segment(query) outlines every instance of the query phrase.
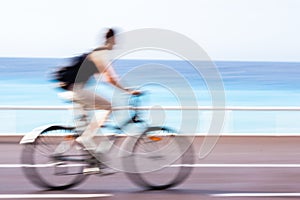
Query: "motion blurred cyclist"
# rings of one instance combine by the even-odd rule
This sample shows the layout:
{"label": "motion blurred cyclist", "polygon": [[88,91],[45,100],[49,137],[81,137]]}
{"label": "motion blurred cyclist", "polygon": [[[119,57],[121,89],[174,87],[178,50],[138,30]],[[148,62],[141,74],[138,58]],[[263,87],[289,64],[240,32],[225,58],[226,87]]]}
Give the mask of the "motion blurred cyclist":
{"label": "motion blurred cyclist", "polygon": [[115,32],[113,29],[109,29],[105,36],[105,44],[97,48],[88,55],[83,63],[80,68],[75,81],[68,89],[69,90],[73,91],[75,100],[83,104],[85,108],[101,110],[105,110],[107,111],[102,119],[98,119],[94,116],[89,123],[89,124],[80,136],[75,140],[82,144],[86,149],[91,151],[91,152],[96,150],[96,145],[92,139],[96,132],[98,127],[102,125],[111,113],[112,109],[111,103],[109,101],[102,97],[89,90],[85,86],[89,79],[94,75],[100,74],[105,77],[108,82],[114,86],[126,92],[131,95],[141,93],[138,91],[130,90],[125,88],[119,83],[115,72],[112,66],[109,62],[106,57],[107,51],[112,50],[115,44]]}

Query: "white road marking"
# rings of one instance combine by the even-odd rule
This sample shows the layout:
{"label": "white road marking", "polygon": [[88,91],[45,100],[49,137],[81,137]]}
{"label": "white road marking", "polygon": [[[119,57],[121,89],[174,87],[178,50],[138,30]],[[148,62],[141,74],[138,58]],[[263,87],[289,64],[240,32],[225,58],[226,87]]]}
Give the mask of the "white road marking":
{"label": "white road marking", "polygon": [[59,167],[77,167],[86,166],[86,164],[71,164],[55,163],[49,163],[45,164],[38,164],[34,165],[26,164],[0,164],[0,168],[13,168],[30,167],[39,167],[37,168],[50,167],[56,166]]}
{"label": "white road marking", "polygon": [[46,199],[53,198],[93,198],[106,197],[110,197],[114,195],[110,194],[0,194],[0,199],[24,199],[41,198],[48,198]]}
{"label": "white road marking", "polygon": [[216,197],[300,197],[300,193],[224,193],[220,194],[212,194],[209,196]]}
{"label": "white road marking", "polygon": [[171,167],[191,167],[198,168],[196,167],[203,168],[209,167],[212,168],[299,168],[300,166],[300,164],[174,164],[176,165],[171,165]]}

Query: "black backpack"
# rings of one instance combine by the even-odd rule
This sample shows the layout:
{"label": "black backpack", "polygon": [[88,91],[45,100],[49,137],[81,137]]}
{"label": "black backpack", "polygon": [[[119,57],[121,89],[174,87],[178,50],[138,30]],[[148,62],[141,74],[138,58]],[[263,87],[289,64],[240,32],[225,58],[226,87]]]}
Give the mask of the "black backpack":
{"label": "black backpack", "polygon": [[58,82],[59,82],[59,87],[63,89],[68,90],[71,84],[75,83],[76,78],[79,71],[80,67],[89,54],[87,53],[86,53],[76,57],[72,58],[71,64],[69,66],[65,66],[57,69],[57,70],[53,72],[52,77],[53,77],[52,80]]}

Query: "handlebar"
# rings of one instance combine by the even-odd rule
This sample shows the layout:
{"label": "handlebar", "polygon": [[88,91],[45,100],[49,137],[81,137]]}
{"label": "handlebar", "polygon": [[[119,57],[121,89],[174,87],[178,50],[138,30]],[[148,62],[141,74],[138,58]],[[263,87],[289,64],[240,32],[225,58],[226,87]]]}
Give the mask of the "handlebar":
{"label": "handlebar", "polygon": [[132,94],[129,99],[129,105],[133,107],[137,107],[139,106],[141,101],[140,97],[145,96],[146,94],[146,92],[144,91],[140,91],[140,93],[136,94]]}

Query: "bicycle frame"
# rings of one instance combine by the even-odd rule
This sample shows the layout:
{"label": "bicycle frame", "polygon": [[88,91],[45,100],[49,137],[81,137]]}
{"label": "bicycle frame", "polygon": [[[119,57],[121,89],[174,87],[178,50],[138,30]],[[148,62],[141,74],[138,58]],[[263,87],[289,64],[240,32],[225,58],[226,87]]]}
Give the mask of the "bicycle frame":
{"label": "bicycle frame", "polygon": [[[110,124],[105,124],[98,128],[108,128],[113,130],[117,132],[114,133],[122,133],[122,129],[129,125],[129,124],[138,123],[146,123],[146,121],[140,119],[140,111],[134,108],[138,107],[140,104],[140,99],[138,99],[146,93],[143,93],[139,95],[134,95],[130,97],[131,99],[129,103],[129,106],[131,106],[134,113],[129,119],[122,123],[122,125],[118,126],[108,125]],[[77,126],[69,126],[53,124],[49,124],[47,125],[41,126],[34,129],[30,132],[24,135],[20,142],[20,144],[24,144],[33,143],[40,134],[45,131],[59,126],[67,129],[72,130],[74,129],[76,131]],[[84,112],[78,117],[78,121],[80,117],[84,117],[84,121],[85,125],[89,124],[88,123],[86,116],[84,116],[86,111],[84,110],[83,106],[80,106],[80,110]]]}

